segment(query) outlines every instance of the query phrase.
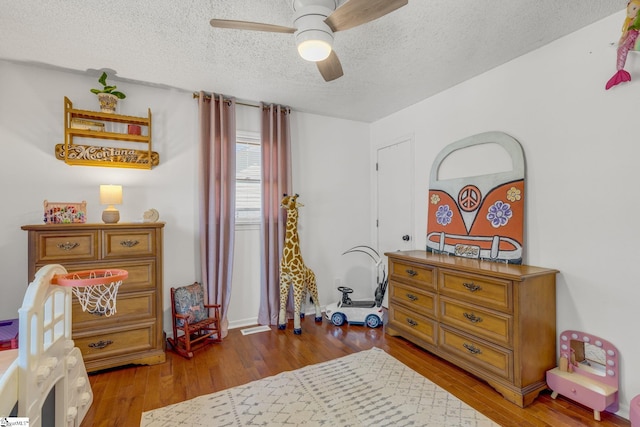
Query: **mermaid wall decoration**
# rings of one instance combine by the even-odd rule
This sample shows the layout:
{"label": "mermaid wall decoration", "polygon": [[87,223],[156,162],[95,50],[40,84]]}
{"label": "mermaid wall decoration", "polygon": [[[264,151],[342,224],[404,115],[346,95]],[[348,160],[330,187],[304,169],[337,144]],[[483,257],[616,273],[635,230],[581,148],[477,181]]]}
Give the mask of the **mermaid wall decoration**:
{"label": "mermaid wall decoration", "polygon": [[638,36],[640,29],[640,0],[629,0],[627,7],[627,15],[623,24],[621,37],[618,44],[617,55],[617,72],[610,78],[605,87],[607,90],[616,85],[623,82],[627,82],[631,80],[630,74],[624,68],[628,54],[630,50],[640,50]]}

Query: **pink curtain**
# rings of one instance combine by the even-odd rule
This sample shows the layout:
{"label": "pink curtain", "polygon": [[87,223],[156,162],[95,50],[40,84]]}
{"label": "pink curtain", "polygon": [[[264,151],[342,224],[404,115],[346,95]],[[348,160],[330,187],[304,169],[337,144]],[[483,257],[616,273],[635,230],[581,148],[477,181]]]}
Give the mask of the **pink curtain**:
{"label": "pink curtain", "polygon": [[199,109],[200,140],[199,197],[199,221],[202,280],[207,293],[209,303],[221,304],[221,324],[223,337],[227,335],[228,327],[227,312],[230,298],[233,263],[235,218],[236,140],[236,132],[235,99],[226,99],[221,95],[210,95],[200,92],[198,105]]}
{"label": "pink curtain", "polygon": [[279,303],[279,264],[283,246],[286,221],[286,212],[279,206],[284,193],[291,193],[290,115],[290,109],[282,106],[261,104],[262,184],[262,216],[261,287],[261,297],[257,323],[265,325],[274,325],[278,323]]}

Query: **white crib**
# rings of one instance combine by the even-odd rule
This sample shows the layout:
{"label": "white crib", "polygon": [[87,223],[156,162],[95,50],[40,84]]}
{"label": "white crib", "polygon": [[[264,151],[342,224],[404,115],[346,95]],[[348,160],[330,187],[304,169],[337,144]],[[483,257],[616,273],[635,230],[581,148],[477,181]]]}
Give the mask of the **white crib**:
{"label": "white crib", "polygon": [[[51,280],[54,275],[68,273],[61,265],[47,265],[38,271],[34,280],[28,287],[19,314],[19,349],[0,351],[0,419],[11,415],[22,418],[28,418],[30,427],[41,427],[43,423],[43,407],[46,401],[52,403],[53,414],[46,413],[45,418],[47,425],[58,427],[78,427],[86,414],[93,400],[93,395],[80,350],[74,344],[71,338],[71,304],[72,296],[70,288],[51,284]],[[53,393],[54,399],[48,399]],[[13,410],[17,405],[17,413]]]}

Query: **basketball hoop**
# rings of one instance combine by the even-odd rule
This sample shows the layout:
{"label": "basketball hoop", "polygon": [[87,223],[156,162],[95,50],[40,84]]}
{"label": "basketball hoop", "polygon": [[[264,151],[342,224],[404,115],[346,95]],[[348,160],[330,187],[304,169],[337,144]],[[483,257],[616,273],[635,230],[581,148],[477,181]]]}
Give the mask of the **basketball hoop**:
{"label": "basketball hoop", "polygon": [[109,270],[96,270],[75,272],[54,276],[52,280],[53,284],[70,287],[81,305],[83,311],[108,317],[116,313],[116,298],[118,289],[124,279],[128,278],[128,271],[119,269],[111,269]]}

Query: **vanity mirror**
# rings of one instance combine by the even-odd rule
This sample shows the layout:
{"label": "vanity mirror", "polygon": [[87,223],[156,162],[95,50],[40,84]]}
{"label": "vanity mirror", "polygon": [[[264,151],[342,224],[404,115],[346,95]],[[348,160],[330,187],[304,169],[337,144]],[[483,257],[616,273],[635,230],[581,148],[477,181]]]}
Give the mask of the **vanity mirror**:
{"label": "vanity mirror", "polygon": [[552,392],[552,398],[556,398],[559,393],[568,398],[583,404],[593,409],[595,419],[600,421],[600,411],[616,412],[618,408],[619,364],[618,350],[609,342],[593,335],[577,331],[568,330],[561,333],[559,338],[560,360],[559,366],[547,372],[547,383]]}
{"label": "vanity mirror", "polygon": [[582,340],[572,338],[570,341],[570,349],[573,356],[573,362],[579,367],[595,375],[602,376],[606,376],[606,355],[605,351],[602,347],[602,342],[598,340],[598,344],[592,344],[588,341],[580,341]]}

